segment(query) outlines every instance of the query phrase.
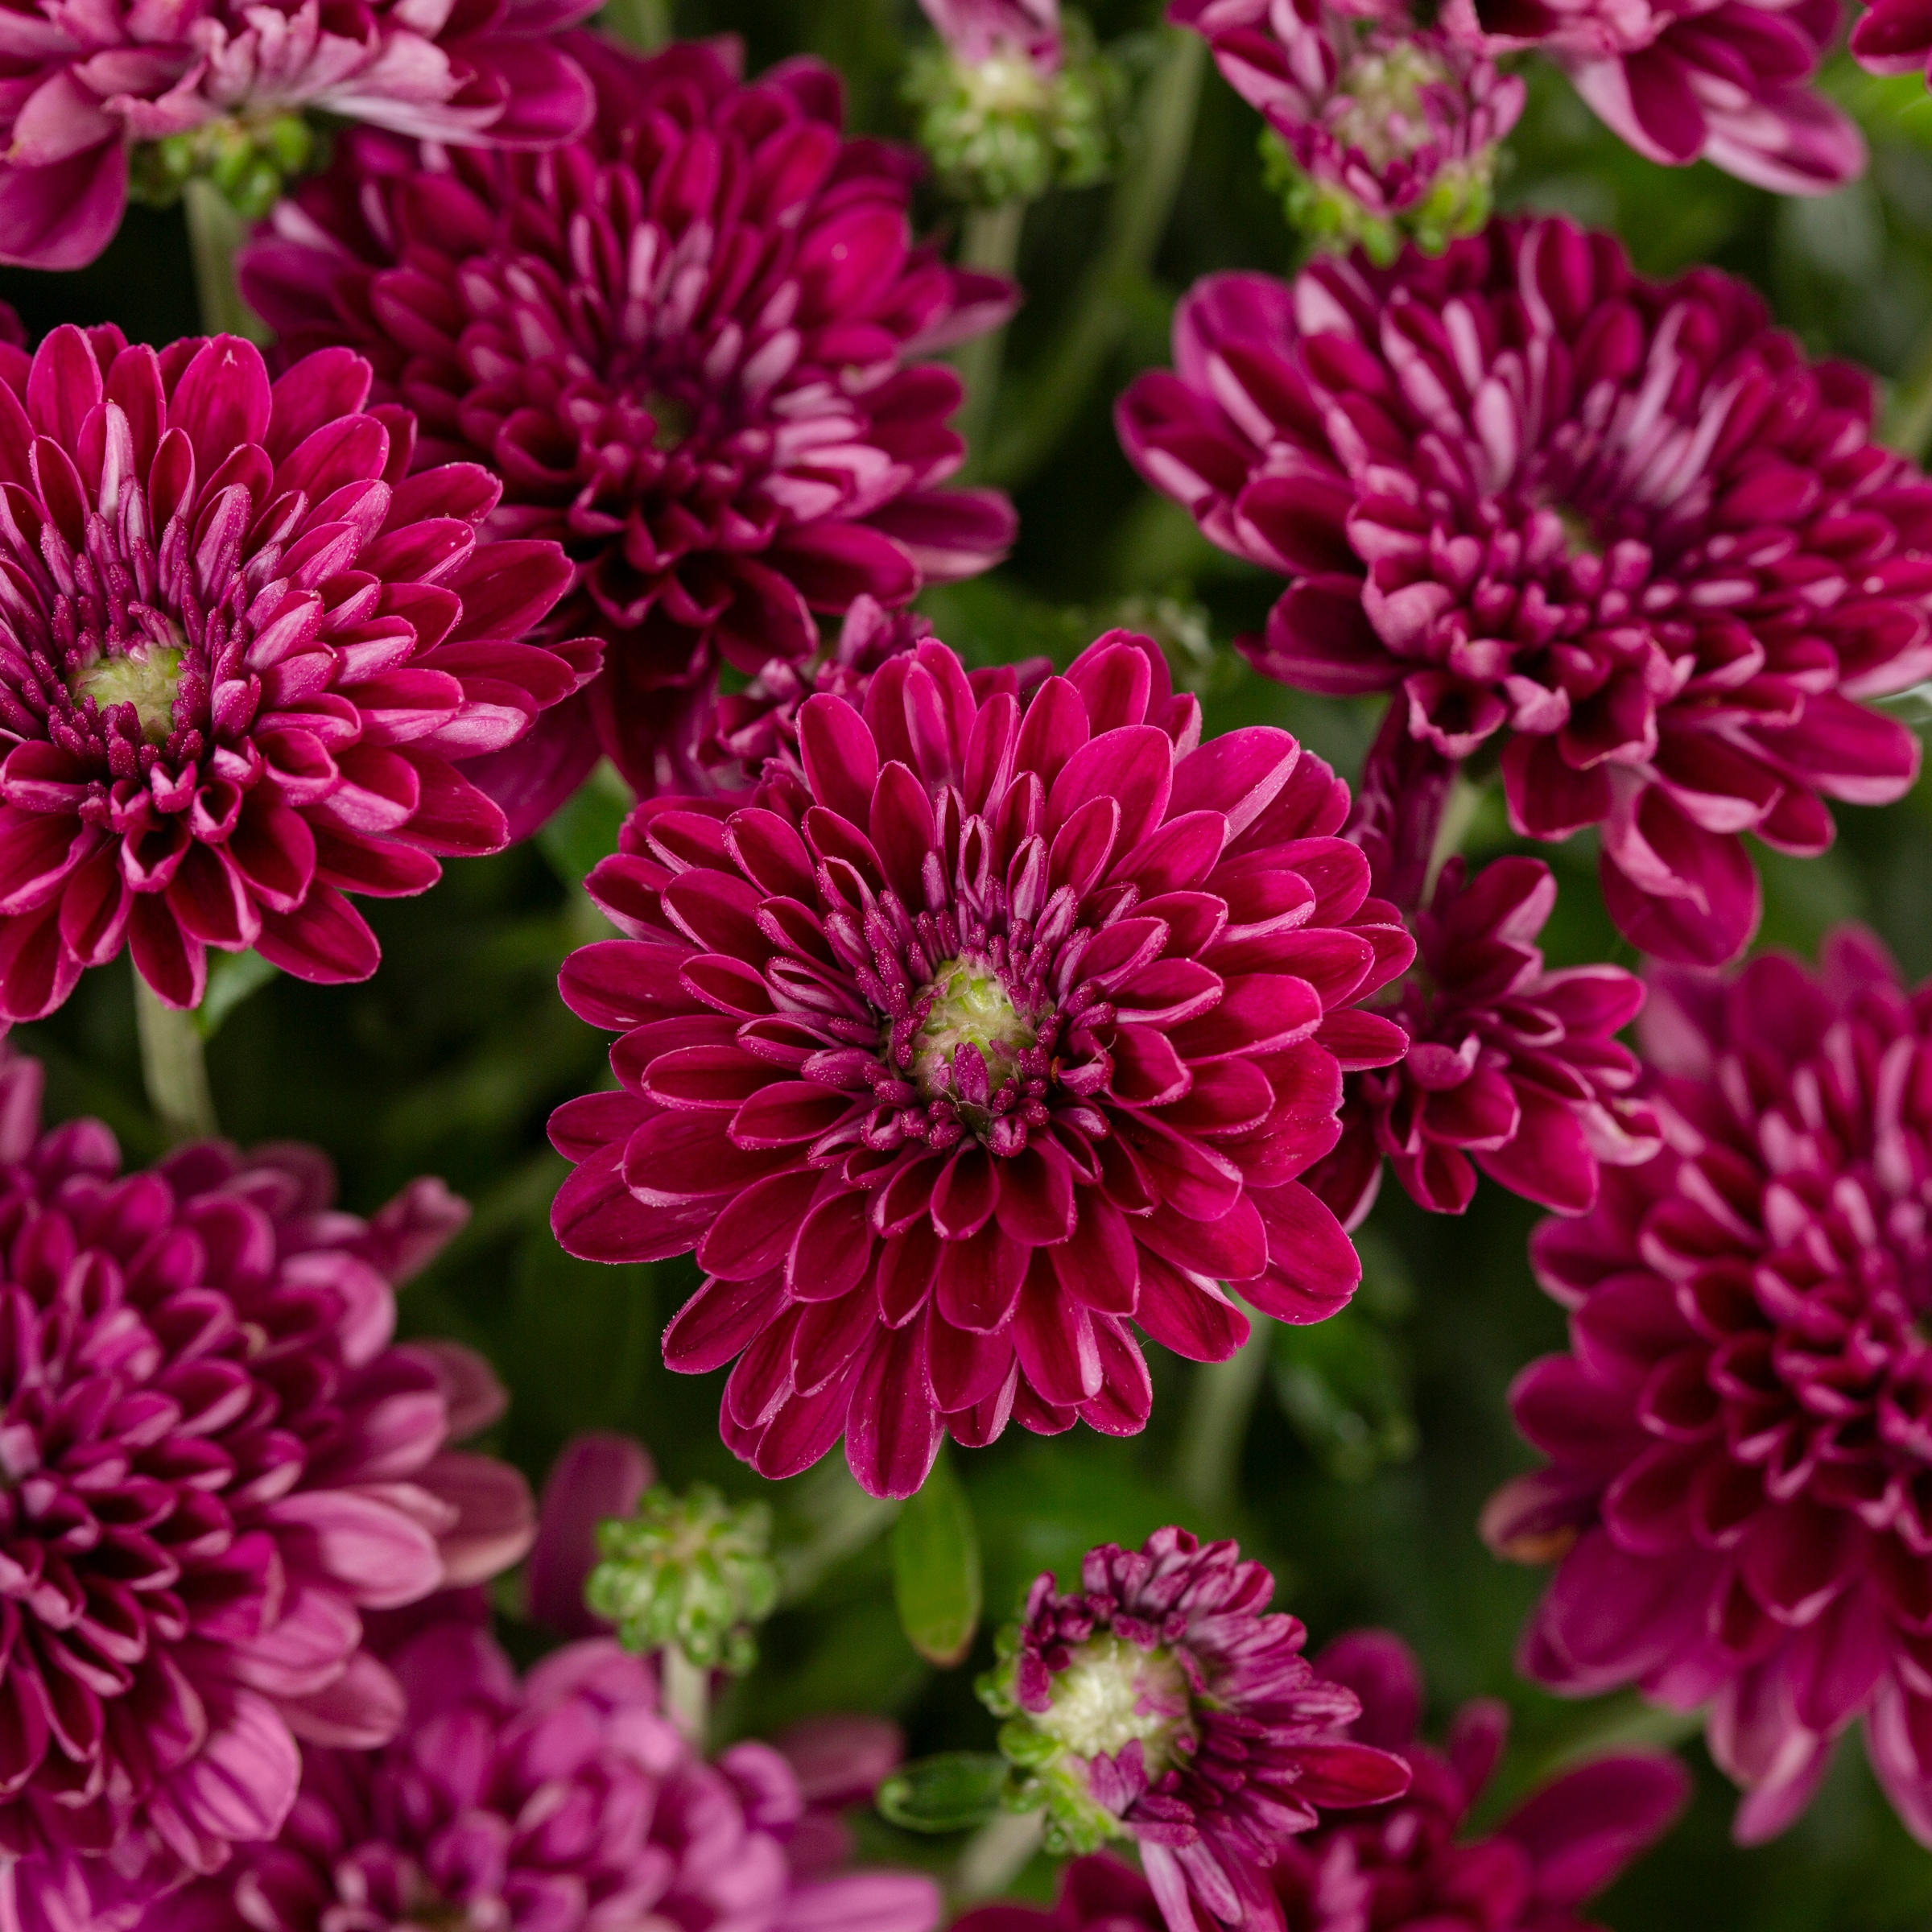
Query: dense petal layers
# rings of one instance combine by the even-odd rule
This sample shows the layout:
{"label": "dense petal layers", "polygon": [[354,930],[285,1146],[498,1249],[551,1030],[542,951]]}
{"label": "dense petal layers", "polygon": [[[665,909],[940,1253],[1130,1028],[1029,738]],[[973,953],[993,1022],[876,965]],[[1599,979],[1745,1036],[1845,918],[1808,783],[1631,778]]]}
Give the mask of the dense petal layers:
{"label": "dense petal layers", "polygon": [[928,641],[870,675],[862,707],[816,694],[797,712],[798,764],[774,761],[749,800],[663,798],[641,807],[590,888],[627,939],[587,947],[565,965],[564,997],[584,1019],[622,1033],[611,1055],[620,1089],[568,1103],[552,1119],[552,1140],[579,1166],[556,1199],[552,1227],[572,1253],[616,1261],[696,1252],[708,1278],[665,1335],[670,1365],[701,1373],[736,1360],[721,1417],[726,1442],[770,1476],[803,1469],[839,1441],[868,1490],[904,1496],[922,1483],[943,1434],[980,1447],[1013,1420],[1050,1434],[1080,1420],[1120,1435],[1144,1426],[1152,1393],[1133,1327],[1194,1360],[1224,1358],[1248,1331],[1221,1283],[1285,1320],[1319,1320],[1349,1298],[1360,1265],[1335,1218],[1296,1178],[1334,1145],[1343,1072],[1400,1056],[1401,1029],[1352,1008],[1405,969],[1414,946],[1391,909],[1368,898],[1367,861],[1340,838],[1347,788],[1281,731],[1250,729],[1203,745],[1195,701],[1174,695],[1157,647],[1117,633],[1021,702],[1011,671],[974,685],[952,651]]}
{"label": "dense petal layers", "polygon": [[1563,1558],[1524,1641],[1524,1666],[1542,1682],[1575,1695],[1634,1682],[1657,1701],[1686,1709],[1708,1703],[1712,1754],[1747,1791],[1736,1827],[1746,1841],[1781,1831],[1809,1802],[1838,1735],[1861,1718],[1879,1778],[1911,1831],[1932,1843],[1932,1687],[1925,1648],[1932,1623],[1932,1501],[1926,1478],[1932,1360],[1923,1325],[1932,1290],[1926,1209],[1932,1174],[1932,990],[1907,993],[1875,940],[1847,928],[1829,941],[1816,973],[1781,956],[1758,959],[1729,984],[1687,975],[1659,975],[1641,1027],[1668,1148],[1648,1166],[1612,1174],[1593,1215],[1542,1229],[1533,1251],[1546,1287],[1571,1311],[1571,1352],[1532,1364],[1513,1392],[1517,1426],[1550,1462],[1496,1496],[1484,1521],[1492,1542],[1508,1553]]}
{"label": "dense petal layers", "polygon": [[161,1892],[225,1864],[235,1845],[273,1839],[295,1802],[300,1745],[379,1744],[402,1718],[402,1689],[363,1642],[362,1617],[489,1577],[520,1558],[535,1528],[528,1490],[510,1469],[448,1445],[499,1414],[504,1398],[481,1361],[448,1345],[392,1345],[394,1282],[433,1251],[433,1239],[398,1247],[398,1229],[460,1224],[447,1191],[427,1182],[371,1223],[334,1210],[328,1164],[311,1150],[285,1146],[246,1157],[218,1142],[187,1146],[154,1170],[124,1176],[108,1130],[86,1120],[37,1133],[38,1066],[16,1057],[0,1067],[6,1096],[0,1162],[0,1616],[6,1778],[0,1795],[0,1922],[9,1932],[121,1931]]}
{"label": "dense petal layers", "polygon": [[964,454],[946,420],[961,399],[957,377],[921,356],[998,320],[1011,304],[1006,283],[952,268],[908,241],[906,208],[916,161],[880,143],[842,139],[839,83],[815,63],[792,62],[741,85],[724,43],[678,46],[645,61],[588,35],[564,38],[598,87],[598,119],[584,138],[548,157],[430,151],[366,134],[341,142],[335,166],[286,202],[242,263],[249,295],[291,346],[346,341],[372,360],[382,395],[407,402],[423,421],[423,461],[482,460],[504,480],[493,530],[561,541],[575,570],[555,625],[609,641],[604,677],[493,769],[489,781],[519,834],[548,816],[605,750],[642,793],[697,787],[695,758],[721,662],[754,675],[772,658],[803,660],[817,646],[816,613],[844,613],[862,594],[897,609],[927,583],[972,576],[1004,555],[1015,530],[1009,506],[989,492],[941,489]]}
{"label": "dense petal layers", "polygon": [[1414,743],[1447,766],[1499,745],[1512,823],[1521,835],[1554,840],[1600,824],[1604,889],[1620,928],[1653,955],[1710,965],[1736,956],[1756,927],[1760,894],[1742,832],[1790,852],[1818,852],[1834,834],[1827,799],[1875,803],[1900,796],[1918,769],[1917,740],[1862,701],[1906,689],[1932,671],[1932,489],[1911,464],[1875,443],[1870,382],[1841,364],[1809,365],[1743,283],[1703,269],[1664,286],[1637,278],[1616,241],[1543,219],[1500,223],[1432,261],[1411,252],[1391,269],[1323,261],[1288,285],[1249,274],[1210,278],[1186,299],[1175,322],[1175,369],[1141,377],[1118,411],[1124,444],[1149,481],[1185,503],[1217,544],[1289,577],[1265,634],[1243,646],[1269,675],[1331,695],[1389,691]]}

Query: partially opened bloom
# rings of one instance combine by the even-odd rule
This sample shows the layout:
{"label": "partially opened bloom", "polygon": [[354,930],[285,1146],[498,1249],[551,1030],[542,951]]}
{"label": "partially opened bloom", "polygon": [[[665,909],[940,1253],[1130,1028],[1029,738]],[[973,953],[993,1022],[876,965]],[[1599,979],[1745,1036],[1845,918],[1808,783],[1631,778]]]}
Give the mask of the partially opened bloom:
{"label": "partially opened bloom", "polygon": [[955,58],[963,64],[978,66],[996,58],[1021,56],[1043,73],[1051,73],[1059,64],[1060,52],[1059,0],[920,0],[921,7]]}
{"label": "partially opened bloom", "polygon": [[925,584],[974,575],[1004,555],[1015,529],[1009,506],[993,493],[941,489],[965,453],[946,421],[962,398],[952,370],[923,357],[1004,317],[1012,291],[997,279],[953,270],[908,240],[907,200],[918,161],[899,149],[841,138],[840,83],[818,64],[796,60],[742,84],[731,43],[678,45],[646,61],[588,35],[564,41],[597,84],[599,115],[585,137],[548,158],[432,151],[365,133],[341,142],[335,166],[279,206],[273,233],[245,253],[242,284],[290,349],[346,341],[372,360],[382,396],[408,403],[424,425],[419,462],[480,459],[505,481],[493,533],[560,540],[575,568],[554,632],[594,632],[609,642],[602,678],[543,723],[487,779],[519,835],[544,820],[605,751],[639,791],[697,787],[696,758],[720,661],[754,675],[772,658],[805,659],[818,644],[815,613],[843,613],[863,594],[897,609]]}
{"label": "partially opened bloom", "polygon": [[1195,1932],[1199,1925],[1257,1929],[1281,1923],[1266,1874],[1297,1834],[1314,1829],[1323,1809],[1378,1804],[1400,1795],[1410,1782],[1407,1765],[1390,1752],[1340,1735],[1361,1708],[1352,1690],[1320,1678],[1302,1654],[1307,1632],[1292,1616],[1268,1612],[1275,1580],[1261,1563],[1241,1561],[1232,1542],[1202,1545],[1185,1530],[1164,1529],[1137,1552],[1105,1545],[1085,1556],[1079,1591],[1061,1594],[1050,1574],[1034,1582],[1019,1622],[1001,1634],[999,1666],[980,1684],[981,1698],[1005,1719],[1000,1746],[1015,1766],[1015,1802],[1044,1810],[1049,1848],[1088,1852],[1112,1839],[1134,1842],[1170,1932]]}
{"label": "partially opened bloom", "polygon": [[1715,964],[1736,954],[1757,925],[1761,892],[1741,832],[1791,852],[1819,852],[1834,836],[1827,799],[1879,803],[1901,795],[1918,770],[1917,739],[1860,702],[1906,689],[1932,672],[1932,491],[1913,464],[1875,443],[1871,381],[1842,364],[1809,364],[1744,284],[1707,269],[1660,285],[1637,276],[1617,242],[1553,219],[1501,222],[1432,260],[1411,251],[1391,269],[1325,259],[1289,285],[1253,275],[1217,275],[1196,287],[1176,317],[1174,370],[1143,375],[1122,399],[1118,423],[1128,452],[1152,484],[1187,504],[1214,542],[1290,580],[1249,658],[1283,682],[1337,696],[1389,690],[1412,737],[1450,764],[1499,746],[1511,820],[1520,834],[1554,840],[1600,824],[1604,890],[1620,930],[1657,956]]}
{"label": "partially opened bloom", "polygon": [[1609,964],[1550,971],[1536,941],[1555,905],[1556,881],[1542,862],[1521,857],[1496,860],[1469,880],[1459,857],[1445,866],[1429,906],[1415,917],[1418,964],[1381,1009],[1402,1026],[1412,1041],[1405,1059],[1385,1070],[1351,1076],[1342,1141],[1310,1181],[1349,1225],[1371,1204],[1385,1155],[1410,1196],[1431,1212],[1461,1213],[1474,1195],[1477,1169],[1525,1198],[1571,1215],[1596,1203],[1601,1165],[1629,1166],[1649,1160],[1661,1145],[1656,1118],[1634,1093],[1639,1071],[1635,1056],[1613,1038],[1641,1009],[1644,986],[1633,974]]}
{"label": "partially opened bloom", "polygon": [[402,1718],[402,1690],[363,1641],[361,1616],[489,1578],[520,1557],[533,1530],[529,1493],[513,1470],[449,1446],[500,1414],[504,1397],[481,1360],[448,1344],[393,1344],[394,1285],[461,1224],[460,1203],[427,1180],[368,1223],[332,1207],[332,1179],[320,1154],[292,1145],[242,1155],[220,1142],[187,1146],[153,1170],[123,1176],[112,1136],[93,1121],[37,1132],[38,1067],[17,1057],[0,1067],[0,1620],[8,1638],[0,1670],[0,1925],[9,1932],[119,1932],[167,1888],[224,1867],[236,1846],[274,1838],[294,1803],[303,1746],[378,1744]]}
{"label": "partially opened bloom", "polygon": [[1681,166],[1703,158],[1747,182],[1783,195],[1825,194],[1863,172],[1867,149],[1853,120],[1814,89],[1819,66],[1840,28],[1839,0],[1447,0],[1441,19],[1451,37],[1493,55],[1533,47],[1562,65],[1582,97],[1616,134],[1650,161]]}
{"label": "partially opened bloom", "polygon": [[1412,944],[1391,909],[1367,898],[1367,861],[1340,838],[1348,791],[1282,731],[1257,727],[1201,745],[1196,701],[1174,696],[1154,646],[1116,634],[1021,704],[1011,684],[976,693],[955,654],[930,642],[872,675],[862,708],[816,695],[797,714],[802,777],[777,766],[750,799],[650,801],[588,883],[626,938],[584,948],[565,964],[563,995],[581,1018],[622,1031],[611,1056],[621,1088],[566,1104],[551,1120],[554,1143],[580,1166],[557,1197],[552,1227],[571,1253],[619,1261],[696,1252],[708,1278],[665,1334],[666,1361],[697,1373],[738,1359],[723,1402],[724,1440],[767,1476],[796,1473],[844,1437],[852,1471],[875,1495],[916,1491],[945,1434],[980,1447],[1014,1419],[1044,1433],[1088,1422],[1121,1435],[1145,1426],[1152,1391],[1133,1327],[1194,1360],[1226,1357],[1249,1329],[1219,1282],[1285,1320],[1319,1320],[1348,1300],[1360,1266],[1334,1217],[1295,1178],[1333,1145],[1343,1071],[1397,1058],[1405,1038],[1393,1024],[1352,1009],[1407,965]]}
{"label": "partially opened bloom", "polygon": [[1533,1253],[1543,1285],[1571,1311],[1571,1352],[1532,1364],[1513,1393],[1517,1425],[1550,1462],[1496,1496],[1484,1523],[1491,1542],[1509,1554],[1562,1559],[1524,1641],[1523,1665],[1538,1680],[1574,1695],[1635,1683],[1655,1701],[1686,1710],[1707,1704],[1711,1753],[1747,1792],[1736,1828],[1748,1843],[1780,1831],[1810,1802],[1839,1734],[1861,1718],[1878,1778],[1910,1830],[1932,1843],[1932,1514],[1925,1472],[1932,1404],[1932,988],[1908,993],[1874,939],[1847,929],[1830,939],[1816,972],[1777,955],[1756,960],[1732,981],[1660,974],[1641,1026],[1669,1146],[1649,1166],[1611,1175],[1592,1216],[1541,1229]]}
{"label": "partially opened bloom", "polygon": [[128,193],[130,152],[145,144],[165,143],[193,169],[245,154],[245,170],[275,169],[299,116],[313,110],[437,142],[546,147],[576,134],[591,114],[590,89],[582,72],[551,35],[590,10],[590,0],[488,0],[461,7],[414,7],[384,0],[320,6],[320,0],[220,1],[194,7],[154,7],[114,0],[81,9],[52,0],[31,0],[9,10],[12,27],[0,58],[0,260],[44,269],[75,269],[94,259],[118,229]]}
{"label": "partially opened bloom", "polygon": [[[933,1932],[940,1914],[937,1886],[911,1872],[822,1870],[799,1776],[778,1749],[747,1740],[705,1762],[662,1711],[654,1671],[607,1639],[585,1639],[551,1653],[522,1678],[482,1629],[453,1616],[412,1634],[390,1661],[407,1694],[407,1713],[395,1742],[380,1750],[312,1750],[305,1754],[300,1794],[279,1839],[153,1913],[142,1932],[405,1932],[445,1926],[498,1932],[617,1932],[629,1927],[679,1927],[692,1932]],[[829,1770],[820,1748],[810,1769],[821,1786]]]}
{"label": "partially opened bloom", "polygon": [[489,853],[506,842],[504,815],[456,766],[513,741],[595,667],[594,646],[547,650],[519,642],[563,592],[569,568],[554,543],[477,543],[500,485],[474,464],[430,469],[406,481],[415,428],[406,411],[367,408],[369,366],[343,349],[308,357],[271,384],[258,350],[236,337],[129,347],[115,329],[60,328],[32,355],[0,349],[0,470],[9,506],[0,539],[0,1018],[33,1019],[64,1001],[82,972],[130,949],[136,968],[167,1004],[192,1007],[204,990],[207,949],[250,949],[304,980],[365,978],[378,963],[378,943],[347,895],[419,894],[440,876],[437,855]]}

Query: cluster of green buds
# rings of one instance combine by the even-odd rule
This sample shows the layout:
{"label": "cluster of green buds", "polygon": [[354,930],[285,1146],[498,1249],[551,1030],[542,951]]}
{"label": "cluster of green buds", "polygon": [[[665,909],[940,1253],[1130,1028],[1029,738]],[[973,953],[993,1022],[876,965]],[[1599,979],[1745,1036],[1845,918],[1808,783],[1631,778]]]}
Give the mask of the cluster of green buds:
{"label": "cluster of green buds", "polygon": [[1359,246],[1375,265],[1387,266],[1411,241],[1426,253],[1439,254],[1452,241],[1480,230],[1492,213],[1498,148],[1488,148],[1467,159],[1443,164],[1421,197],[1394,212],[1377,209],[1338,183],[1316,179],[1297,165],[1283,139],[1271,130],[1264,130],[1261,142],[1264,179],[1269,189],[1281,197],[1288,222],[1315,248],[1340,253]]}
{"label": "cluster of green buds", "polygon": [[290,179],[307,171],[319,159],[317,134],[308,121],[297,113],[262,119],[223,119],[134,147],[130,160],[130,192],[135,200],[159,208],[173,205],[191,180],[207,180],[245,220],[258,220],[266,215],[281,196]]}
{"label": "cluster of green buds", "polygon": [[917,139],[933,163],[940,185],[957,200],[988,208],[1035,200],[1052,187],[1086,187],[1105,180],[1113,168],[1126,96],[1126,80],[1118,64],[1100,50],[1084,18],[1071,12],[1062,19],[1058,63],[1050,66],[1030,58],[1022,47],[997,46],[980,60],[968,61],[942,40],[920,48],[909,64],[904,92],[917,113]]}
{"label": "cluster of green buds", "polygon": [[776,1607],[780,1577],[770,1554],[772,1517],[763,1505],[733,1505],[708,1484],[699,1484],[682,1496],[663,1486],[647,1492],[632,1517],[605,1521],[597,1530],[601,1559],[587,1581],[585,1600],[592,1612],[616,1625],[620,1643],[638,1654],[675,1649],[693,1666],[740,1675],[756,1662],[755,1629]]}

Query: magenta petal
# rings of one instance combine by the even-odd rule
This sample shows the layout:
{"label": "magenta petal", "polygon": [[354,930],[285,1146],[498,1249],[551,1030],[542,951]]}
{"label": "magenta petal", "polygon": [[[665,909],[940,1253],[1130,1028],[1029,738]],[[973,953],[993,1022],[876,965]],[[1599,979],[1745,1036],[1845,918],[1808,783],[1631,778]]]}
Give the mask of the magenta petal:
{"label": "magenta petal", "polygon": [[654,1476],[654,1465],[646,1451],[632,1438],[608,1432],[590,1432],[572,1438],[553,1463],[545,1481],[527,1573],[531,1616],[549,1629],[567,1637],[593,1635],[601,1627],[583,1604],[584,1584],[597,1558],[596,1530],[601,1521],[629,1517]]}

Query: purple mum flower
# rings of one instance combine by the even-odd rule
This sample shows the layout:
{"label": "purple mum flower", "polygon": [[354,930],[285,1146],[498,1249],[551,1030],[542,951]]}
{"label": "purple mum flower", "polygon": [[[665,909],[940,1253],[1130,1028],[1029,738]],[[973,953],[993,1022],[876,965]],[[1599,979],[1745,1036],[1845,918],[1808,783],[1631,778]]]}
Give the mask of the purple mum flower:
{"label": "purple mum flower", "polygon": [[501,1414],[504,1396],[480,1359],[444,1344],[392,1344],[395,1282],[423,1264],[465,1216],[440,1183],[421,1181],[369,1222],[332,1208],[332,1175],[318,1152],[290,1145],[242,1155],[221,1142],[187,1146],[152,1170],[123,1177],[112,1135],[89,1120],[39,1133],[39,1067],[15,1056],[0,1069],[0,1926],[11,1932],[122,1932],[167,1888],[225,1866],[237,1845],[274,1838],[295,1800],[302,1745],[380,1744],[402,1716],[398,1681],[363,1642],[361,1616],[491,1577],[520,1557],[534,1530],[529,1492],[512,1469],[448,1447]]}
{"label": "purple mum flower", "polygon": [[1291,1616],[1267,1613],[1275,1581],[1262,1564],[1241,1561],[1232,1542],[1202,1545],[1185,1530],[1158,1530],[1137,1553],[1106,1545],[1085,1556],[1079,1591],[1060,1594],[1051,1574],[1034,1582],[1020,1620],[999,1637],[1000,1664],[980,1685],[981,1698],[1005,1719],[1001,1747],[1016,1765],[1017,1802],[1046,1811],[1049,1848],[1090,1851],[1111,1839],[1135,1842],[1170,1932],[1196,1932],[1197,1926],[1280,1927],[1280,1913],[1265,1875],[1293,1835],[1315,1828],[1321,1809],[1377,1804],[1400,1795],[1410,1781],[1407,1765],[1389,1752],[1339,1735],[1361,1710],[1352,1691],[1320,1678],[1302,1653],[1307,1632]]}
{"label": "purple mum flower", "polygon": [[126,201],[131,147],[217,126],[246,134],[290,114],[313,109],[436,142],[546,147],[577,134],[591,116],[591,92],[583,73],[551,35],[590,10],[591,0],[477,0],[429,9],[382,0],[218,1],[200,6],[35,0],[8,10],[10,27],[0,63],[5,106],[0,111],[0,260],[44,269],[75,269],[94,259],[118,230]]}
{"label": "purple mum flower", "polygon": [[1241,646],[1268,675],[1334,696],[1389,690],[1411,736],[1439,767],[1500,749],[1511,822],[1519,835],[1554,840],[1601,824],[1603,889],[1620,931],[1653,955],[1710,965],[1736,956],[1757,926],[1761,892],[1742,832],[1789,852],[1818,853],[1835,834],[1827,799],[1881,803],[1909,788],[1921,755],[1912,732],[1860,702],[1905,690],[1932,673],[1932,490],[1914,465],[1876,443],[1871,381],[1843,364],[1809,364],[1744,284],[1707,269],[1659,286],[1636,276],[1618,242],[1554,220],[1500,222],[1433,261],[1412,252],[1390,270],[1327,259],[1287,284],[1253,275],[1218,275],[1196,287],[1176,316],[1174,371],[1142,375],[1119,406],[1122,441],[1146,479],[1187,505],[1215,543],[1290,578],[1264,635]]}
{"label": "purple mum flower", "polygon": [[1711,1754],[1747,1792],[1736,1827],[1745,1843],[1782,1831],[1810,1802],[1839,1734],[1860,1719],[1879,1780],[1912,1832],[1932,1844],[1932,1518],[1925,1475],[1932,1363],[1924,1322],[1932,1297],[1931,987],[1909,992],[1871,935],[1846,928],[1828,940],[1815,973],[1779,955],[1757,959],[1731,981],[1659,973],[1641,1029],[1668,1148],[1648,1166],[1612,1175],[1591,1216],[1539,1229],[1532,1252],[1543,1286],[1571,1311],[1571,1351],[1525,1369],[1513,1394],[1517,1426],[1550,1463],[1499,1493],[1484,1519],[1490,1542],[1509,1554],[1562,1558],[1524,1641],[1522,1666],[1538,1680],[1574,1695],[1635,1683],[1656,1702],[1687,1711],[1708,1703]]}
{"label": "purple mum flower", "polygon": [[570,1253],[616,1262],[696,1252],[708,1278],[665,1333],[666,1362],[700,1373],[736,1360],[720,1419],[727,1444],[768,1476],[796,1474],[844,1438],[853,1473],[873,1494],[907,1496],[923,1482],[943,1435],[980,1447],[1013,1421],[1045,1434],[1087,1422],[1116,1435],[1145,1426],[1153,1391],[1132,1325],[1190,1359],[1223,1360],[1249,1331],[1221,1282],[1281,1319],[1317,1321],[1348,1302],[1360,1264],[1332,1214],[1296,1178],[1334,1144],[1343,1071],[1398,1058],[1406,1040],[1394,1024],[1354,1008],[1406,966],[1413,946],[1393,910],[1367,897],[1368,863],[1340,838],[1348,789],[1283,732],[1257,727],[1201,745],[1198,703],[1175,694],[1154,644],[1115,633],[1021,704],[1009,667],[976,691],[953,653],[931,642],[872,674],[862,708],[815,695],[797,713],[800,772],[775,761],[751,799],[660,799],[642,806],[588,886],[626,939],[586,947],[567,961],[560,985],[572,1011],[622,1034],[611,1054],[620,1088],[568,1102],[551,1119],[552,1141],[579,1166],[557,1196],[551,1225]]}
{"label": "purple mum flower", "polygon": [[702,788],[696,759],[721,661],[754,676],[774,658],[803,661],[819,644],[814,613],[844,613],[864,594],[896,610],[926,584],[973,576],[1003,555],[1015,530],[1011,507],[997,493],[940,489],[965,453],[946,420],[962,399],[957,376],[922,357],[1002,319],[1013,297],[1004,281],[953,270],[907,238],[907,202],[917,159],[877,142],[842,139],[840,82],[818,64],[795,60],[742,84],[733,43],[678,45],[647,61],[584,35],[565,41],[597,84],[599,116],[586,137],[551,157],[430,153],[369,134],[342,142],[332,170],[304,184],[243,259],[243,286],[290,348],[347,341],[372,360],[382,394],[408,402],[424,422],[423,461],[480,459],[506,480],[493,531],[561,541],[575,570],[554,628],[609,640],[603,676],[489,771],[518,836],[543,821],[606,752],[641,794]]}

